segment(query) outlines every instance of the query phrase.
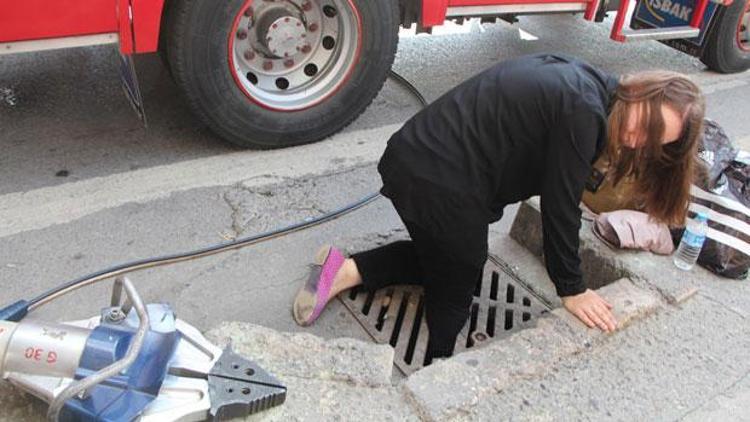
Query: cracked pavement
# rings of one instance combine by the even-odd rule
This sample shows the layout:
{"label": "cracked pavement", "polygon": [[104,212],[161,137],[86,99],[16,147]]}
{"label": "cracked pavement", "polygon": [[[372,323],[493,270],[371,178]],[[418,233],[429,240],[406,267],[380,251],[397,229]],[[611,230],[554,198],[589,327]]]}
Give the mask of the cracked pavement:
{"label": "cracked pavement", "polygon": [[[374,170],[374,165],[363,165],[315,176],[304,176],[298,179],[286,178],[259,185],[240,182],[224,193],[223,197],[232,211],[232,227],[235,237],[253,233],[260,233],[317,217],[331,211],[345,203],[349,203],[372,192],[380,178]],[[351,190],[346,199],[340,196],[342,182],[347,184],[347,190]],[[363,186],[363,181],[369,180],[376,182]],[[370,191],[364,189],[369,187]]]}
{"label": "cracked pavement", "polygon": [[[304,176],[300,179],[264,177],[262,184],[241,182],[227,187],[206,188],[177,193],[147,205],[135,204],[101,211],[71,223],[6,237],[0,245],[0,256],[14,258],[0,264],[0,278],[13,281],[4,290],[8,298],[27,297],[30,285],[37,292],[62,282],[105,267],[133,260],[187,251],[241,237],[254,235],[320,216],[379,189],[379,179],[373,163],[339,170],[328,174]],[[247,321],[289,331],[299,330],[291,319],[290,305],[296,291],[306,276],[308,264],[320,244],[332,242],[346,249],[355,250],[405,237],[406,233],[387,200],[381,199],[353,214],[314,228],[246,248],[176,265],[145,270],[130,275],[145,298],[173,303],[182,318],[202,329],[207,329],[223,320]],[[81,290],[39,310],[37,315],[46,319],[75,319],[95,314],[106,301],[108,282],[97,286]],[[337,303],[313,332],[330,337],[346,332],[355,337],[367,338],[361,330],[339,312]],[[86,250],[70,247],[79,238],[86,238]],[[169,227],[168,231],[154,230],[158,226]]]}

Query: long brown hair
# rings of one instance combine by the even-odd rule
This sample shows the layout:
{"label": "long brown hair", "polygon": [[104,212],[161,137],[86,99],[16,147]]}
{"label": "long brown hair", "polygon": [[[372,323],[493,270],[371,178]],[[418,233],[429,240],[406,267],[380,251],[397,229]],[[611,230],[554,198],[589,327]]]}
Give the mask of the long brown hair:
{"label": "long brown hair", "polygon": [[[615,185],[627,177],[633,179],[633,194],[649,215],[658,221],[673,225],[683,225],[686,216],[691,184],[695,175],[695,157],[699,140],[702,135],[702,128],[705,111],[705,101],[699,87],[684,75],[666,71],[647,71],[622,78],[616,92],[616,97],[609,116],[608,127],[608,153],[612,180]],[[635,149],[623,148],[622,138],[627,122],[628,112],[635,112],[639,107],[641,112],[637,127],[645,129],[646,139],[643,145]],[[677,141],[664,144],[665,123],[662,114],[662,105],[666,105],[682,116],[682,133]]]}

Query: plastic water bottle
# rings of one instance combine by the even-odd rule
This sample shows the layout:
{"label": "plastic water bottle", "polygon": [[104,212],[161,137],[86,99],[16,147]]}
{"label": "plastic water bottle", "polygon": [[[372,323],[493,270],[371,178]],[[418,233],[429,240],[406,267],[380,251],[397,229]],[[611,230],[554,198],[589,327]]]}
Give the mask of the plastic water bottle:
{"label": "plastic water bottle", "polygon": [[708,217],[706,213],[702,212],[697,214],[696,219],[689,219],[685,230],[678,248],[673,259],[674,264],[680,269],[688,271],[693,267],[697,260],[700,253],[706,237],[707,225],[707,221]]}

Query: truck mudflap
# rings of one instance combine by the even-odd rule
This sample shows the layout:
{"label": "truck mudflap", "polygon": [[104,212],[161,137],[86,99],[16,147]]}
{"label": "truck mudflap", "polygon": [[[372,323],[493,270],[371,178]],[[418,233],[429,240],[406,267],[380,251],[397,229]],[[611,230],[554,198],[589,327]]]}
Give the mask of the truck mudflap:
{"label": "truck mudflap", "polygon": [[140,89],[132,55],[127,55],[120,53],[119,56],[119,69],[121,85],[126,96],[134,111],[145,128],[147,127],[147,123],[143,99]]}
{"label": "truck mudflap", "polygon": [[[675,27],[689,25],[696,2],[695,0],[638,0],[630,24],[631,28],[635,29]],[[707,6],[701,26],[700,36],[694,38],[661,40],[661,42],[684,53],[697,57],[702,55],[707,43],[708,34],[712,31],[716,21],[715,16],[720,7],[718,3],[710,2]]]}

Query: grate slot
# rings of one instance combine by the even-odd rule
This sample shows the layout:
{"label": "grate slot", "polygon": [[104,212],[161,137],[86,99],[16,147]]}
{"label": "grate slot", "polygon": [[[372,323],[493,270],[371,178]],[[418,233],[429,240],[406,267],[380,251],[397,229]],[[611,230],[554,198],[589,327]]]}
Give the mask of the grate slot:
{"label": "grate slot", "polygon": [[489,294],[490,299],[496,301],[498,297],[499,283],[499,275],[496,271],[492,271],[491,278],[491,283],[490,296]]}
{"label": "grate slot", "polygon": [[507,331],[512,329],[513,327],[513,310],[511,309],[506,309],[505,313],[504,328]]}
{"label": "grate slot", "polygon": [[376,292],[369,292],[362,308],[362,313],[365,315],[369,315],[369,313],[375,297],[376,296]]}
{"label": "grate slot", "polygon": [[357,296],[360,292],[361,290],[359,286],[352,289],[348,292],[348,298],[353,301],[356,300]]}
{"label": "grate slot", "polygon": [[[393,307],[390,306],[394,303],[394,294],[397,295],[396,300],[400,299],[401,291],[397,291],[392,288],[388,288],[385,296],[381,299],[380,304],[380,312],[379,310],[376,326],[377,331],[383,331],[384,327],[391,321],[393,321],[393,315],[389,315],[389,310],[396,308],[399,305],[397,304]],[[385,331],[386,333],[389,331]]]}
{"label": "grate slot", "polygon": [[476,331],[478,320],[479,308],[479,304],[475,302],[471,305],[470,316],[470,321],[468,333],[466,337],[466,347],[468,348],[474,346],[471,338],[471,334]]}
{"label": "grate slot", "polygon": [[476,281],[474,293],[474,297],[479,297],[481,296],[482,288],[483,282],[482,284],[483,278],[483,274],[480,272],[478,279]]}
{"label": "grate slot", "polygon": [[419,365],[412,365],[419,360],[419,356],[424,356],[424,350],[417,347],[420,343],[418,338],[416,338],[414,349],[411,353],[411,358],[407,359],[410,353],[409,350],[412,340],[415,322],[421,322],[417,327],[417,336],[422,336],[427,337],[427,333],[426,324],[422,324],[422,318],[418,316],[422,293],[420,289],[409,290],[409,296],[403,302],[405,311],[404,320],[394,348],[396,356],[403,356],[403,360],[396,360],[397,366],[404,372],[409,372],[413,371],[412,366],[418,369]]}
{"label": "grate slot", "polygon": [[407,308],[409,301],[410,295],[407,291],[403,296],[403,297],[399,304],[396,318],[390,339],[389,343],[392,347],[396,347],[399,339],[399,334],[401,333]]}
{"label": "grate slot", "polygon": [[507,303],[511,304],[515,302],[515,288],[512,284],[508,284],[507,286],[506,299]]}
{"label": "grate slot", "polygon": [[491,337],[495,336],[496,317],[497,311],[497,306],[491,306],[488,311],[488,315],[486,329],[487,334]]}
{"label": "grate slot", "polygon": [[424,301],[421,295],[418,298],[418,303],[415,316],[411,328],[411,329],[404,360],[408,366],[412,364],[416,349],[417,341],[421,332],[426,332],[426,330],[422,330],[421,327],[423,322],[424,312]]}

